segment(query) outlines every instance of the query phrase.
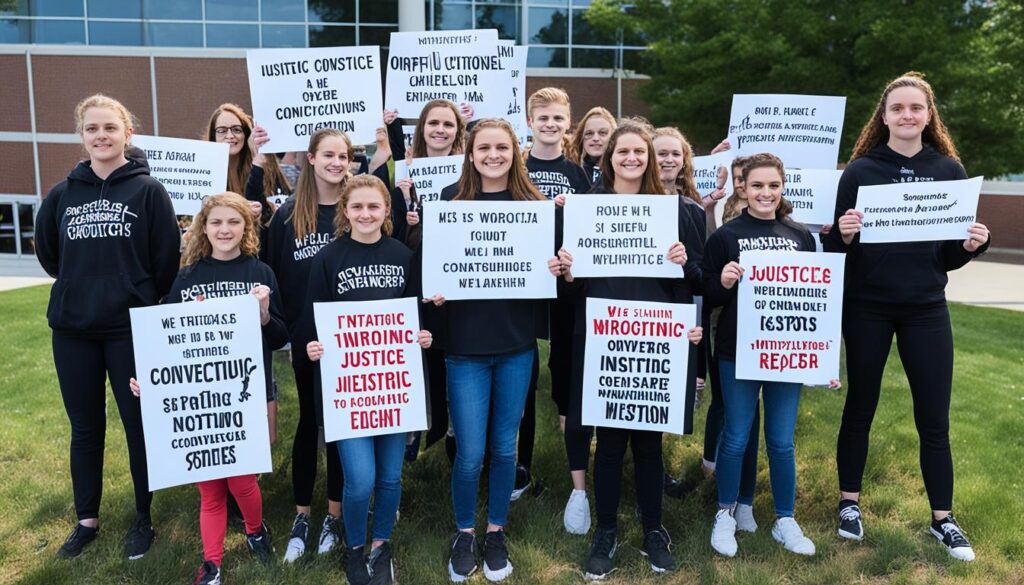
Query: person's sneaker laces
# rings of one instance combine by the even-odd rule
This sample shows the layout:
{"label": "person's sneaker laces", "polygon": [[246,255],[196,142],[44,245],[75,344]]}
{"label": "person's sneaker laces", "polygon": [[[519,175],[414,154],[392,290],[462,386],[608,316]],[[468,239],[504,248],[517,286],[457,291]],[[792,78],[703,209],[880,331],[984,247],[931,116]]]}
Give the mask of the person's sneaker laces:
{"label": "person's sneaker laces", "polygon": [[222,585],[221,576],[219,568],[211,561],[206,560],[200,567],[193,585]]}
{"label": "person's sneaker laces", "polygon": [[591,526],[591,514],[586,490],[578,490],[574,489],[571,493],[563,514],[563,524],[566,531],[571,534],[580,535],[586,535]]}
{"label": "person's sneaker laces", "polygon": [[502,581],[513,572],[513,566],[509,560],[504,530],[488,532],[485,536],[482,554],[483,560],[484,575],[487,580],[494,582]]}
{"label": "person's sneaker laces", "polygon": [[786,550],[798,554],[810,556],[815,554],[816,550],[814,543],[804,535],[800,527],[793,517],[783,517],[777,519],[772,530],[772,535],[775,540],[783,545]]}
{"label": "person's sneaker laces", "polygon": [[662,525],[659,529],[648,532],[644,535],[642,548],[640,550],[641,554],[647,558],[650,564],[652,571],[656,573],[663,573],[675,569],[675,561],[670,551],[671,539],[666,529]]}
{"label": "person's sneaker laces", "polygon": [[618,547],[616,531],[614,528],[603,528],[599,526],[596,530],[592,541],[590,553],[584,567],[584,577],[589,580],[603,580],[615,570],[613,559]]}
{"label": "person's sneaker laces", "polygon": [[448,567],[450,581],[458,583],[466,580],[478,569],[475,555],[475,534],[469,532],[457,531],[451,540],[450,557]]}
{"label": "person's sneaker laces", "polygon": [[74,558],[80,555],[86,546],[96,539],[99,529],[98,527],[90,527],[77,523],[58,551],[57,556],[61,558],[69,559]]}
{"label": "person's sneaker laces", "polygon": [[736,521],[736,529],[751,533],[755,533],[758,527],[754,518],[752,506],[746,504],[738,503],[734,511],[734,518]]}
{"label": "person's sneaker laces", "polygon": [[516,501],[529,489],[532,484],[532,478],[528,467],[517,464],[516,469],[514,487],[511,493],[510,501]]}
{"label": "person's sneaker laces", "polygon": [[370,585],[392,585],[394,582],[394,574],[393,561],[390,543],[385,541],[378,547],[372,549],[369,556],[368,563],[371,576]]}
{"label": "person's sneaker laces", "polygon": [[368,585],[370,582],[370,576],[368,567],[364,553],[364,546],[353,547],[346,549],[345,568],[348,585]]}
{"label": "person's sneaker laces", "polygon": [[956,521],[951,512],[947,517],[942,520],[932,520],[930,528],[930,532],[941,542],[951,556],[956,559],[969,562],[975,560],[975,554],[971,545]]}
{"label": "person's sneaker laces", "polygon": [[304,513],[297,513],[295,517],[283,560],[286,563],[292,563],[301,558],[305,551],[309,533],[309,517]]}
{"label": "person's sneaker laces", "polygon": [[842,538],[855,541],[860,541],[864,539],[864,534],[860,509],[856,501],[850,500],[842,500],[839,504],[839,523],[837,534]]}
{"label": "person's sneaker laces", "polygon": [[324,554],[328,553],[337,547],[343,545],[342,524],[340,519],[328,514],[324,519],[318,543],[318,554]]}
{"label": "person's sneaker laces", "polygon": [[259,532],[252,534],[247,534],[246,539],[250,551],[263,563],[268,563],[272,560],[273,550],[271,542],[271,535],[268,526],[264,520],[261,525]]}
{"label": "person's sneaker laces", "polygon": [[150,548],[155,537],[155,533],[150,518],[138,514],[129,529],[124,538],[124,553],[128,560],[136,560],[142,558]]}
{"label": "person's sneaker laces", "polygon": [[720,509],[715,517],[711,535],[711,544],[714,550],[720,554],[729,557],[735,556],[737,552],[738,546],[735,536],[736,528],[737,524],[735,519],[728,509]]}

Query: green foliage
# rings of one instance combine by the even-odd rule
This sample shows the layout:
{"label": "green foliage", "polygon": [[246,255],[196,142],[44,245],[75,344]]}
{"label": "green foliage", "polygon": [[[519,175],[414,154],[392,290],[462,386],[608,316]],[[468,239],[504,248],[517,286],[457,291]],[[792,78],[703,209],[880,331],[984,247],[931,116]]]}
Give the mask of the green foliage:
{"label": "green foliage", "polygon": [[591,24],[608,31],[622,29],[649,39],[649,51],[640,72],[652,77],[641,93],[651,106],[655,123],[677,125],[703,153],[725,136],[733,93],[785,93],[847,96],[847,108],[840,158],[845,161],[887,81],[911,70],[923,72],[936,91],[939,109],[955,140],[970,175],[996,176],[1024,170],[1024,114],[1021,110],[1024,91],[1024,10],[1019,3],[1006,1],[954,0],[913,1],[787,0],[597,0],[586,13]]}

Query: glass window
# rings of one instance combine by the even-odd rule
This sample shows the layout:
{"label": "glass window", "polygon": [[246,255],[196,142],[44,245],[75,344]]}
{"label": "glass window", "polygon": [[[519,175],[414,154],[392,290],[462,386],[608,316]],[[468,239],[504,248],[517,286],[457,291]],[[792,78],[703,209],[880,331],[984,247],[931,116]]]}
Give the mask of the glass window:
{"label": "glass window", "polygon": [[259,32],[256,25],[216,24],[208,24],[206,28],[206,47],[259,48]]}
{"label": "glass window", "polygon": [[476,29],[485,29],[492,28],[497,29],[499,38],[506,39],[517,40],[518,26],[517,8],[510,6],[484,5],[478,4],[476,8]]}
{"label": "glass window", "polygon": [[565,10],[549,8],[529,8],[528,18],[529,22],[529,43],[544,44],[566,44],[568,40],[568,18]]}
{"label": "glass window", "polygon": [[645,68],[644,64],[645,50],[635,50],[625,49],[623,52],[623,68],[628,70],[639,71]]}
{"label": "glass window", "polygon": [[392,32],[398,32],[398,27],[382,27],[360,26],[359,33],[359,45],[378,45],[386,49],[390,43],[390,36]]}
{"label": "glass window", "polygon": [[146,23],[146,46],[203,47],[203,33],[202,24],[170,23],[151,23]]}
{"label": "glass window", "polygon": [[31,43],[44,44],[85,44],[85,26],[83,20],[36,20],[31,23],[32,31]]}
{"label": "glass window", "polygon": [[572,68],[596,68],[611,69],[615,68],[616,51],[603,49],[572,49]]}
{"label": "glass window", "polygon": [[571,0],[573,6],[590,6],[592,2],[592,0]]}
{"label": "glass window", "polygon": [[528,52],[527,67],[567,67],[567,49],[563,47],[540,47],[530,46]]}
{"label": "glass window", "polygon": [[308,0],[308,20],[311,22],[337,22],[354,23],[356,14],[355,5],[355,0]]}
{"label": "glass window", "polygon": [[148,19],[189,20],[202,20],[202,0],[174,0],[173,2],[165,0],[143,0],[143,18]]}
{"label": "glass window", "polygon": [[302,22],[305,20],[304,14],[305,6],[304,0],[261,0],[261,19],[265,22],[269,21]]}
{"label": "glass window", "polygon": [[89,45],[116,45],[139,46],[143,45],[142,22],[117,22],[97,21],[90,18],[88,22],[89,32]]}
{"label": "glass window", "polygon": [[21,245],[22,247],[21,252],[25,255],[31,255],[35,253],[34,242],[34,229],[35,207],[33,204],[25,203],[18,203],[19,215],[19,220],[21,233],[20,235],[22,240]]}
{"label": "glass window", "polygon": [[433,30],[464,30],[473,28],[473,17],[471,4],[454,4],[447,2],[437,2],[435,5],[435,21]]}
{"label": "glass window", "polygon": [[263,25],[262,30],[262,46],[268,48],[304,48],[306,45],[306,34],[304,25]]}
{"label": "glass window", "polygon": [[398,12],[398,0],[359,0],[359,23],[378,23],[397,24]]}
{"label": "glass window", "polygon": [[206,20],[213,20],[246,21],[254,21],[258,19],[258,8],[257,4],[258,0],[206,0]]}
{"label": "glass window", "polygon": [[[19,5],[18,13],[33,16],[84,16],[82,0],[22,0],[16,3]],[[6,2],[0,2],[0,5],[9,4],[9,0]],[[27,4],[27,10],[23,5]]]}
{"label": "glass window", "polygon": [[584,17],[585,10],[573,10],[572,19],[572,43],[580,45],[593,45],[618,46],[618,39],[616,33],[608,33],[594,29]]}
{"label": "glass window", "polygon": [[90,19],[95,18],[141,18],[141,0],[88,0],[88,14]]}
{"label": "glass window", "polygon": [[15,254],[17,251],[16,244],[17,236],[14,221],[15,204],[11,203],[0,203],[0,254]]}
{"label": "glass window", "polygon": [[355,26],[309,26],[309,47],[330,47],[334,46],[345,47],[355,45]]}
{"label": "glass window", "polygon": [[8,19],[4,19],[0,21],[0,43],[6,43],[27,44],[31,42],[30,25],[30,21],[26,20]]}

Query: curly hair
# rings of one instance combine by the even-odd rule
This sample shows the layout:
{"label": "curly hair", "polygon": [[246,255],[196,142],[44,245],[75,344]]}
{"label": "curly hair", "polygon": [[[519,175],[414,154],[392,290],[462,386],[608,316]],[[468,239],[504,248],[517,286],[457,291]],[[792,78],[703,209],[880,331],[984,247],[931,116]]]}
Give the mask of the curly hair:
{"label": "curly hair", "polygon": [[258,229],[250,211],[249,203],[243,196],[229,191],[210,196],[204,199],[200,211],[193,217],[184,249],[180,261],[180,267],[187,267],[212,254],[212,245],[205,233],[206,223],[212,210],[217,207],[228,207],[239,213],[242,217],[244,222],[244,230],[240,245],[241,252],[245,255],[258,256],[260,246]]}
{"label": "curly hair", "polygon": [[615,118],[609,111],[602,107],[595,107],[590,109],[574,127],[575,128],[569,147],[566,151],[566,155],[568,159],[577,164],[582,165],[585,156],[584,139],[584,133],[587,122],[592,118],[599,117],[603,119],[609,123],[611,130],[615,130],[617,126],[617,122]]}
{"label": "curly hair", "polygon": [[665,185],[666,190],[673,186],[676,193],[690,198],[696,202],[701,204],[701,198],[693,176],[694,164],[693,148],[682,133],[676,127],[661,127],[654,130],[652,140],[661,137],[672,138],[679,141],[683,155],[683,165],[676,177],[674,185]]}
{"label": "curly hair", "polygon": [[457,193],[454,200],[475,200],[476,196],[482,189],[482,181],[479,172],[476,168],[472,159],[474,144],[480,132],[487,129],[498,129],[504,131],[508,136],[512,145],[512,163],[508,175],[508,188],[511,192],[514,200],[520,201],[541,200],[546,200],[529,179],[524,157],[518,146],[518,140],[510,123],[503,119],[495,118],[487,118],[479,121],[475,124],[467,140],[466,149],[461,178],[458,183]]}
{"label": "curly hair", "polygon": [[351,231],[351,225],[345,213],[346,208],[352,192],[360,188],[369,188],[375,190],[381,195],[385,209],[385,218],[381,230],[384,235],[389,236],[393,233],[393,228],[390,193],[385,185],[378,177],[368,174],[352,176],[345,183],[338,202],[334,223],[335,227],[335,237],[339,238]]}

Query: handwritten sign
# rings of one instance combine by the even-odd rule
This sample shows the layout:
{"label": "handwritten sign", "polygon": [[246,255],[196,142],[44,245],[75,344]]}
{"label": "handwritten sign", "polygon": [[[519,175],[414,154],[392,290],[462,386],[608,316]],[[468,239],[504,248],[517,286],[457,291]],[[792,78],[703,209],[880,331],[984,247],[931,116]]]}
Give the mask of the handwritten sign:
{"label": "handwritten sign", "polygon": [[732,177],[731,164],[735,156],[729,150],[711,155],[693,157],[693,167],[692,172],[696,187],[701,197],[708,196],[717,189],[720,182],[723,186],[727,194],[732,191]]}
{"label": "handwritten sign", "polygon": [[444,157],[433,157],[414,159],[411,166],[407,165],[404,160],[395,162],[395,175],[396,181],[405,178],[411,179],[421,202],[436,201],[440,199],[440,195],[443,188],[459,181],[465,157],[464,155],[453,155]]}
{"label": "handwritten sign", "polygon": [[201,210],[203,198],[226,191],[229,154],[228,144],[207,141],[140,135],[133,135],[132,144],[144,150],[146,154],[151,176],[163,184],[171,199],[176,215],[195,215]]}
{"label": "handwritten sign", "polygon": [[956,240],[966,239],[968,227],[975,222],[983,176],[964,180],[902,183],[859,187],[856,209],[864,213],[860,238],[860,243],[875,243]]}
{"label": "handwritten sign", "polygon": [[510,122],[517,137],[521,148],[525,147],[530,133],[530,129],[527,122],[526,101],[526,67],[528,52],[528,46],[516,46],[512,40],[498,40],[498,47],[499,55],[508,74],[507,86],[508,90],[508,106],[505,113],[502,117]]}
{"label": "handwritten sign", "polygon": [[795,221],[807,224],[824,225],[833,223],[838,184],[843,171],[822,169],[801,169],[799,170],[787,170],[785,180],[785,189],[783,195],[793,206],[794,210],[792,216]]}
{"label": "handwritten sign", "polygon": [[755,153],[770,152],[781,158],[787,168],[836,169],[845,112],[846,97],[773,94],[738,94],[733,96],[728,136],[732,146],[733,156],[748,156]]}

